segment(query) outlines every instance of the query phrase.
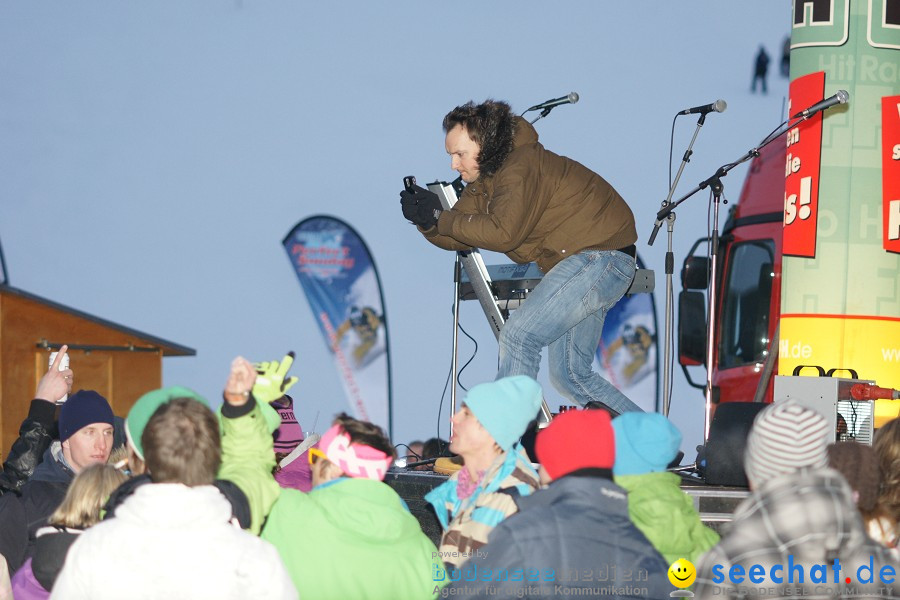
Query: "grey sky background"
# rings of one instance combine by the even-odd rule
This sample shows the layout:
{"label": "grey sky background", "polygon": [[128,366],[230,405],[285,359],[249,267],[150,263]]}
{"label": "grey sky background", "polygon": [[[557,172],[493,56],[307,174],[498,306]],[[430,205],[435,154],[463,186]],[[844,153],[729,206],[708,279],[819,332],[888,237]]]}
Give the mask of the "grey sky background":
{"label": "grey sky background", "polygon": [[[241,354],[253,360],[275,359],[291,348],[296,351],[294,396],[301,425],[322,430],[336,412],[349,409],[336,372],[280,241],[299,220],[318,213],[336,216],[353,225],[371,248],[383,282],[393,362],[394,443],[436,435],[439,402],[450,365],[453,254],[431,246],[401,217],[398,194],[404,175],[414,174],[420,182],[455,179],[443,147],[442,116],[451,108],[468,100],[505,99],[517,111],[576,90],[581,99],[576,105],[559,107],[535,125],[545,146],[595,169],[616,187],[635,211],[641,257],[656,271],[660,337],[663,328],[665,229],[651,248],[646,243],[667,190],[669,138],[673,115],[681,109],[725,99],[727,112],[708,116],[675,197],[681,196],[726,163],[739,158],[782,121],[788,82],[777,73],[782,41],[789,34],[790,4],[783,0],[595,1],[323,2],[236,0],[129,2],[0,1],[0,236],[12,286],[197,350],[197,357],[164,360],[164,385],[188,385],[217,403],[232,357]],[[478,354],[460,378],[467,387],[494,378],[497,346],[476,301],[462,306],[461,323],[479,342]],[[688,385],[676,364],[671,419],[684,432],[689,458],[702,437],[703,397]],[[681,205],[675,227],[675,258],[678,268],[695,239],[707,233],[707,194],[702,192]],[[771,56],[768,96],[749,94],[754,55],[762,43]],[[677,119],[673,174],[694,130],[696,115]],[[724,179],[726,199],[737,202],[746,171],[743,165]],[[541,377],[551,407],[562,403],[543,372]],[[473,352],[473,345],[461,335],[461,363]],[[441,434],[447,438],[448,393],[441,422]],[[502,255],[486,255],[488,264],[508,262]]]}

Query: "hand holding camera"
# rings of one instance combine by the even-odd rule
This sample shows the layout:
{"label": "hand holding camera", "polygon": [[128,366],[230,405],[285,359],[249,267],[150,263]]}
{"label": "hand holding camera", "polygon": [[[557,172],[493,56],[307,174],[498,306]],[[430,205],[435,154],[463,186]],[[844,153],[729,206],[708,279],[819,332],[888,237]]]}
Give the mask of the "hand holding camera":
{"label": "hand holding camera", "polygon": [[434,193],[417,185],[414,176],[406,176],[404,180],[404,190],[400,192],[402,213],[406,219],[420,227],[427,230],[436,226],[439,216],[443,210],[438,196]]}
{"label": "hand holding camera", "polygon": [[69,367],[68,345],[63,345],[58,352],[50,353],[49,368],[46,374],[42,376],[37,387],[36,398],[58,404],[64,403],[72,389],[73,372]]}
{"label": "hand holding camera", "polygon": [[225,386],[224,397],[225,401],[230,405],[235,406],[243,406],[248,400],[257,378],[257,372],[253,365],[246,359],[239,356],[232,361],[231,368],[228,379]]}

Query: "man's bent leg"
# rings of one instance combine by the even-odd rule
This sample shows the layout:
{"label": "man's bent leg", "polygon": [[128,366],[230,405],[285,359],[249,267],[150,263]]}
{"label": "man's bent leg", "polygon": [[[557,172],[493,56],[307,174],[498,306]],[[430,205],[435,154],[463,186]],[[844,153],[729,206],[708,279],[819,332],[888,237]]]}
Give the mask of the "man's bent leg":
{"label": "man's bent leg", "polygon": [[583,406],[592,400],[598,402],[619,414],[626,412],[642,410],[611,383],[593,370],[592,365],[601,335],[607,309],[603,309],[593,314],[555,341],[550,344],[549,351],[550,381],[562,395]]}
{"label": "man's bent leg", "polygon": [[540,351],[590,314],[583,307],[582,299],[593,284],[594,270],[597,263],[596,253],[586,252],[568,257],[559,263],[546,274],[521,306],[513,312],[501,330],[499,338],[499,368],[497,378],[516,375],[526,375],[536,378],[540,365]]}
{"label": "man's bent leg", "polygon": [[549,345],[591,315],[609,304],[608,296],[615,295],[617,300],[627,289],[633,277],[634,263],[632,258],[619,252],[603,251],[584,251],[563,260],[548,272],[520,308],[514,311],[500,333],[500,365],[497,378],[514,375],[538,376],[541,349]]}
{"label": "man's bent leg", "polygon": [[633,279],[635,267],[634,258],[616,251],[599,252],[592,286],[582,298],[582,303],[586,312],[585,318],[573,326],[550,344],[549,359],[551,382],[563,395],[583,405],[595,400],[619,413],[639,410],[641,409],[591,368],[601,335],[606,314],[624,295]]}

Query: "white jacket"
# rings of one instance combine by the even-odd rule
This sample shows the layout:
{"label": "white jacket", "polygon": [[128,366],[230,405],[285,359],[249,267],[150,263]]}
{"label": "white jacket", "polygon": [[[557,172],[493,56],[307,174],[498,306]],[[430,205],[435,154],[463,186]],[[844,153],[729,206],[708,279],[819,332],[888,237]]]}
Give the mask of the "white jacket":
{"label": "white jacket", "polygon": [[147,484],[139,487],[117,510],[115,518],[100,523],[84,532],[71,548],[51,594],[52,599],[130,600],[149,599],[180,600],[271,599],[296,599],[298,595],[276,550],[267,542],[230,524],[231,505],[214,486],[189,487],[179,484]]}

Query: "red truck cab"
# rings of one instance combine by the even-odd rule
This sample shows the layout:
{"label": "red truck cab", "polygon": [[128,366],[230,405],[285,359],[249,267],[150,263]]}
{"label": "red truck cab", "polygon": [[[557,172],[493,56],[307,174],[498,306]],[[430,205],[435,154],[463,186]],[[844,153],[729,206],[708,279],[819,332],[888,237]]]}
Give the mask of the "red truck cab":
{"label": "red truck cab", "polygon": [[[777,330],[780,314],[782,251],[782,231],[785,181],[786,139],[784,135],[762,149],[752,161],[737,204],[731,206],[720,237],[716,276],[717,304],[714,320],[714,347],[712,371],[712,402],[752,401],[756,398],[772,402],[774,376],[777,371],[778,338]],[[704,389],[705,383],[692,381],[688,366],[704,365],[706,361],[706,293],[709,282],[709,258],[694,254],[699,249],[709,248],[708,239],[701,239],[695,244],[682,269],[682,291],[679,297],[679,360],[691,385]]]}

